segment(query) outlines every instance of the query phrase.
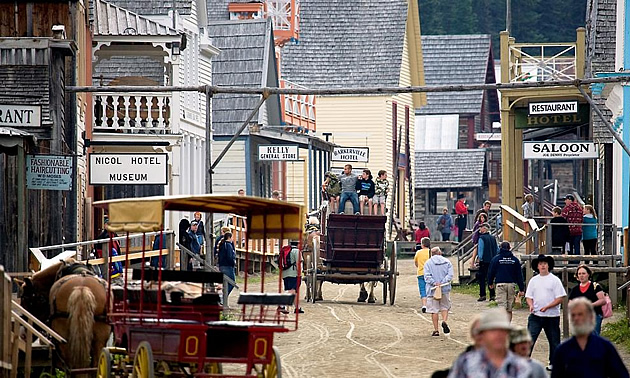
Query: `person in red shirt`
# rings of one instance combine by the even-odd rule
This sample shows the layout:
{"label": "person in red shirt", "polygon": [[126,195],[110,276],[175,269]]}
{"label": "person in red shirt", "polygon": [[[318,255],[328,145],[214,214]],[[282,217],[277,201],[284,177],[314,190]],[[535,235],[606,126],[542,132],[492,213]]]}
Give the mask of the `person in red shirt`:
{"label": "person in red shirt", "polygon": [[461,242],[463,239],[463,235],[464,231],[467,226],[468,206],[465,202],[466,198],[464,194],[458,194],[458,200],[455,205],[455,211],[457,215],[458,238],[458,242]]}
{"label": "person in red shirt", "polygon": [[582,228],[581,223],[583,223],[583,209],[576,200],[574,196],[569,194],[565,198],[565,206],[560,214],[567,220],[568,223],[578,224],[576,225],[569,225],[569,230],[570,238],[569,242],[570,246],[569,254],[574,255],[580,255],[580,244],[582,237]]}
{"label": "person in red shirt", "polygon": [[427,237],[425,238],[430,238],[430,232],[428,228],[427,229],[425,222],[421,221],[420,221],[418,225],[418,229],[415,232],[415,239],[417,244],[421,243],[422,238]]}

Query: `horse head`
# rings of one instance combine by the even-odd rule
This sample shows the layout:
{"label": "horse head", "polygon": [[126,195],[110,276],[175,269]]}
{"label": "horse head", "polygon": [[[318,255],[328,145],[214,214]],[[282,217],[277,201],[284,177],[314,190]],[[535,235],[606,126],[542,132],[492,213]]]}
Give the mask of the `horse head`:
{"label": "horse head", "polygon": [[35,285],[31,277],[26,277],[20,287],[19,294],[22,306],[39,320],[43,322],[47,321],[50,315],[49,296],[49,290],[43,290]]}

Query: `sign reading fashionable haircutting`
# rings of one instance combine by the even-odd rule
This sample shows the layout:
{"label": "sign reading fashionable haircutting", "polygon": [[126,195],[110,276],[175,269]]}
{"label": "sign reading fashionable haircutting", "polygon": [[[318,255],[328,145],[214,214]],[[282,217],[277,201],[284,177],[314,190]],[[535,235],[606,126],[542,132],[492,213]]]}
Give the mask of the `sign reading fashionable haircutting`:
{"label": "sign reading fashionable haircutting", "polygon": [[89,165],[89,170],[90,174],[89,181],[91,185],[166,185],[168,181],[167,170],[167,153],[147,153],[143,154],[129,153],[94,153],[90,154]]}
{"label": "sign reading fashionable haircutting", "polygon": [[369,160],[369,147],[334,147],[331,161],[348,162],[358,162],[367,163]]}
{"label": "sign reading fashionable haircutting", "polygon": [[299,152],[298,145],[258,145],[258,157],[260,161],[292,161],[299,160]]}
{"label": "sign reading fashionable haircutting", "polygon": [[0,104],[0,126],[15,127],[37,127],[41,126],[41,105],[24,105]]}
{"label": "sign reading fashionable haircutting", "polygon": [[534,142],[528,141],[523,143],[523,159],[557,160],[578,159],[597,159],[599,155],[596,144],[589,141],[578,141],[546,142]]}
{"label": "sign reading fashionable haircutting", "polygon": [[26,184],[28,189],[53,190],[62,190],[67,191],[72,188],[73,160],[73,156],[37,155],[26,155]]}
{"label": "sign reading fashionable haircutting", "polygon": [[563,114],[578,113],[578,101],[563,101],[561,102],[551,102],[529,103],[529,115],[557,114]]}

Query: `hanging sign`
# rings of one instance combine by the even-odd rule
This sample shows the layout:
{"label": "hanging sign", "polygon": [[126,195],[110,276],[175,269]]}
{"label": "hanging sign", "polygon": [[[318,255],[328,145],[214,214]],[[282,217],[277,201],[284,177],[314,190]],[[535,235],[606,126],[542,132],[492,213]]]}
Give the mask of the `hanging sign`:
{"label": "hanging sign", "polygon": [[90,153],[89,168],[90,175],[89,180],[91,185],[166,185],[168,181],[167,170],[167,154],[153,153],[138,154],[134,153]]}
{"label": "hanging sign", "polygon": [[26,182],[28,189],[51,190],[62,190],[66,191],[71,190],[72,186],[73,164],[73,156],[40,155],[26,155]]}
{"label": "hanging sign", "polygon": [[595,159],[599,157],[596,144],[589,141],[583,141],[534,142],[528,141],[523,143],[523,158],[526,159],[557,160],[578,159]]}
{"label": "hanging sign", "polygon": [[[577,104],[577,112],[569,113],[561,113],[547,114],[537,113],[550,108],[540,108],[530,109],[535,104],[530,104],[530,108],[518,108],[514,109],[515,121],[515,128],[519,129],[557,127],[576,126],[588,124],[590,115],[590,109],[588,104]],[[529,113],[532,109],[536,112],[533,114]],[[550,104],[554,103],[546,103]]]}
{"label": "hanging sign", "polygon": [[331,161],[348,162],[358,162],[367,163],[369,160],[369,147],[334,147]]}
{"label": "hanging sign", "polygon": [[292,161],[299,160],[299,156],[298,145],[258,145],[258,157],[260,161]]}
{"label": "hanging sign", "polygon": [[37,127],[41,126],[41,105],[24,105],[0,104],[0,126],[15,127]]}
{"label": "hanging sign", "polygon": [[551,102],[529,103],[529,115],[556,114],[569,114],[578,112],[578,101],[562,101],[560,102]]}

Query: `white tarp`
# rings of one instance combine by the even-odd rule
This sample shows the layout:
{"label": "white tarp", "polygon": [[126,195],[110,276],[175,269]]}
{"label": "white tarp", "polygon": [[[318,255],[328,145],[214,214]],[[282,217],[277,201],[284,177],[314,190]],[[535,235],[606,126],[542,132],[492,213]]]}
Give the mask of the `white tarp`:
{"label": "white tarp", "polygon": [[458,148],[458,133],[459,115],[426,115],[416,116],[415,141],[415,150],[453,150]]}

